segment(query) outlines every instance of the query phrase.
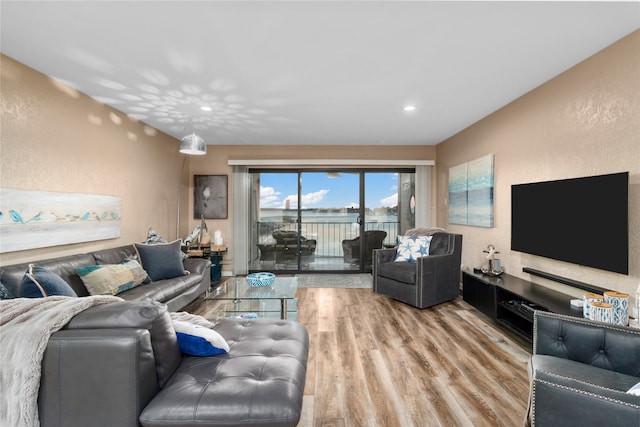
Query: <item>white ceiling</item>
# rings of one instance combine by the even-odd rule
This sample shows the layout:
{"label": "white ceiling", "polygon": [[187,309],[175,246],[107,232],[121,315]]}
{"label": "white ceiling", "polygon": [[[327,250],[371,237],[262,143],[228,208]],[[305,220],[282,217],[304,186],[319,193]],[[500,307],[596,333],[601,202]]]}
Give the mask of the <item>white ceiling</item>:
{"label": "white ceiling", "polygon": [[[178,139],[194,130],[209,144],[437,144],[640,27],[640,2],[565,2],[299,1],[146,1],[2,1],[0,5],[1,28],[0,51]],[[402,109],[411,103],[417,110],[407,113]],[[212,112],[201,111],[200,106],[211,106]]]}

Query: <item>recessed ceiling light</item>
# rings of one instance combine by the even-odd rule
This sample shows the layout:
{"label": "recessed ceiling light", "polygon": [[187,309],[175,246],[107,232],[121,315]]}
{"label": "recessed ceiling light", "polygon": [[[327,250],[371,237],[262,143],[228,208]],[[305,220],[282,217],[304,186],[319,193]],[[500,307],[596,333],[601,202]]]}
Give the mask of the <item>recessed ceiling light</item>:
{"label": "recessed ceiling light", "polygon": [[202,106],[199,108],[203,111],[209,112],[212,111],[212,107],[208,106]]}
{"label": "recessed ceiling light", "polygon": [[416,108],[416,107],[412,105],[408,105],[406,106],[402,109],[406,112],[414,111]]}

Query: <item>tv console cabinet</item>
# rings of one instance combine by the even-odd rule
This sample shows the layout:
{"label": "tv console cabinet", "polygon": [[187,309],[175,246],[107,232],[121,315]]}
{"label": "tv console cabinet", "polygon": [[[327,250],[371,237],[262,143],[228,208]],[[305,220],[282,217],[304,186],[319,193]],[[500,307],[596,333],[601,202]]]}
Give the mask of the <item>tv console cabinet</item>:
{"label": "tv console cabinet", "polygon": [[508,328],[529,341],[532,341],[533,333],[533,310],[543,310],[578,317],[583,317],[582,308],[573,307],[570,302],[573,297],[507,274],[503,274],[498,277],[494,277],[468,271],[463,271],[463,300],[467,302],[492,319]]}

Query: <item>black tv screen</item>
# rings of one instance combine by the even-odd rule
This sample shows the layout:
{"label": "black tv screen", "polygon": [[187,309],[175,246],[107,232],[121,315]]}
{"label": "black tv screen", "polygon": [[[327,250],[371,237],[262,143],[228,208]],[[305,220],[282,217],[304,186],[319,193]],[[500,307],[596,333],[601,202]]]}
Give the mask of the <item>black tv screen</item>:
{"label": "black tv screen", "polygon": [[628,172],[596,176],[516,185],[512,185],[511,249],[517,251],[628,275]]}

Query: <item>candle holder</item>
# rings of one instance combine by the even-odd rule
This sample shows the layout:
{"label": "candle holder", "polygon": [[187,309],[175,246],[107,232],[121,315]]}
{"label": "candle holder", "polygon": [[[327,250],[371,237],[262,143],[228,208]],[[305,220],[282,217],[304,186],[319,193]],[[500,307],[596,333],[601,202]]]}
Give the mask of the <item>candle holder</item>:
{"label": "candle holder", "polygon": [[491,276],[497,277],[504,273],[504,269],[501,265],[500,260],[495,258],[495,255],[500,253],[496,250],[495,246],[490,244],[483,252],[487,254],[486,258],[488,261],[486,266],[482,268],[482,273],[486,275]]}

